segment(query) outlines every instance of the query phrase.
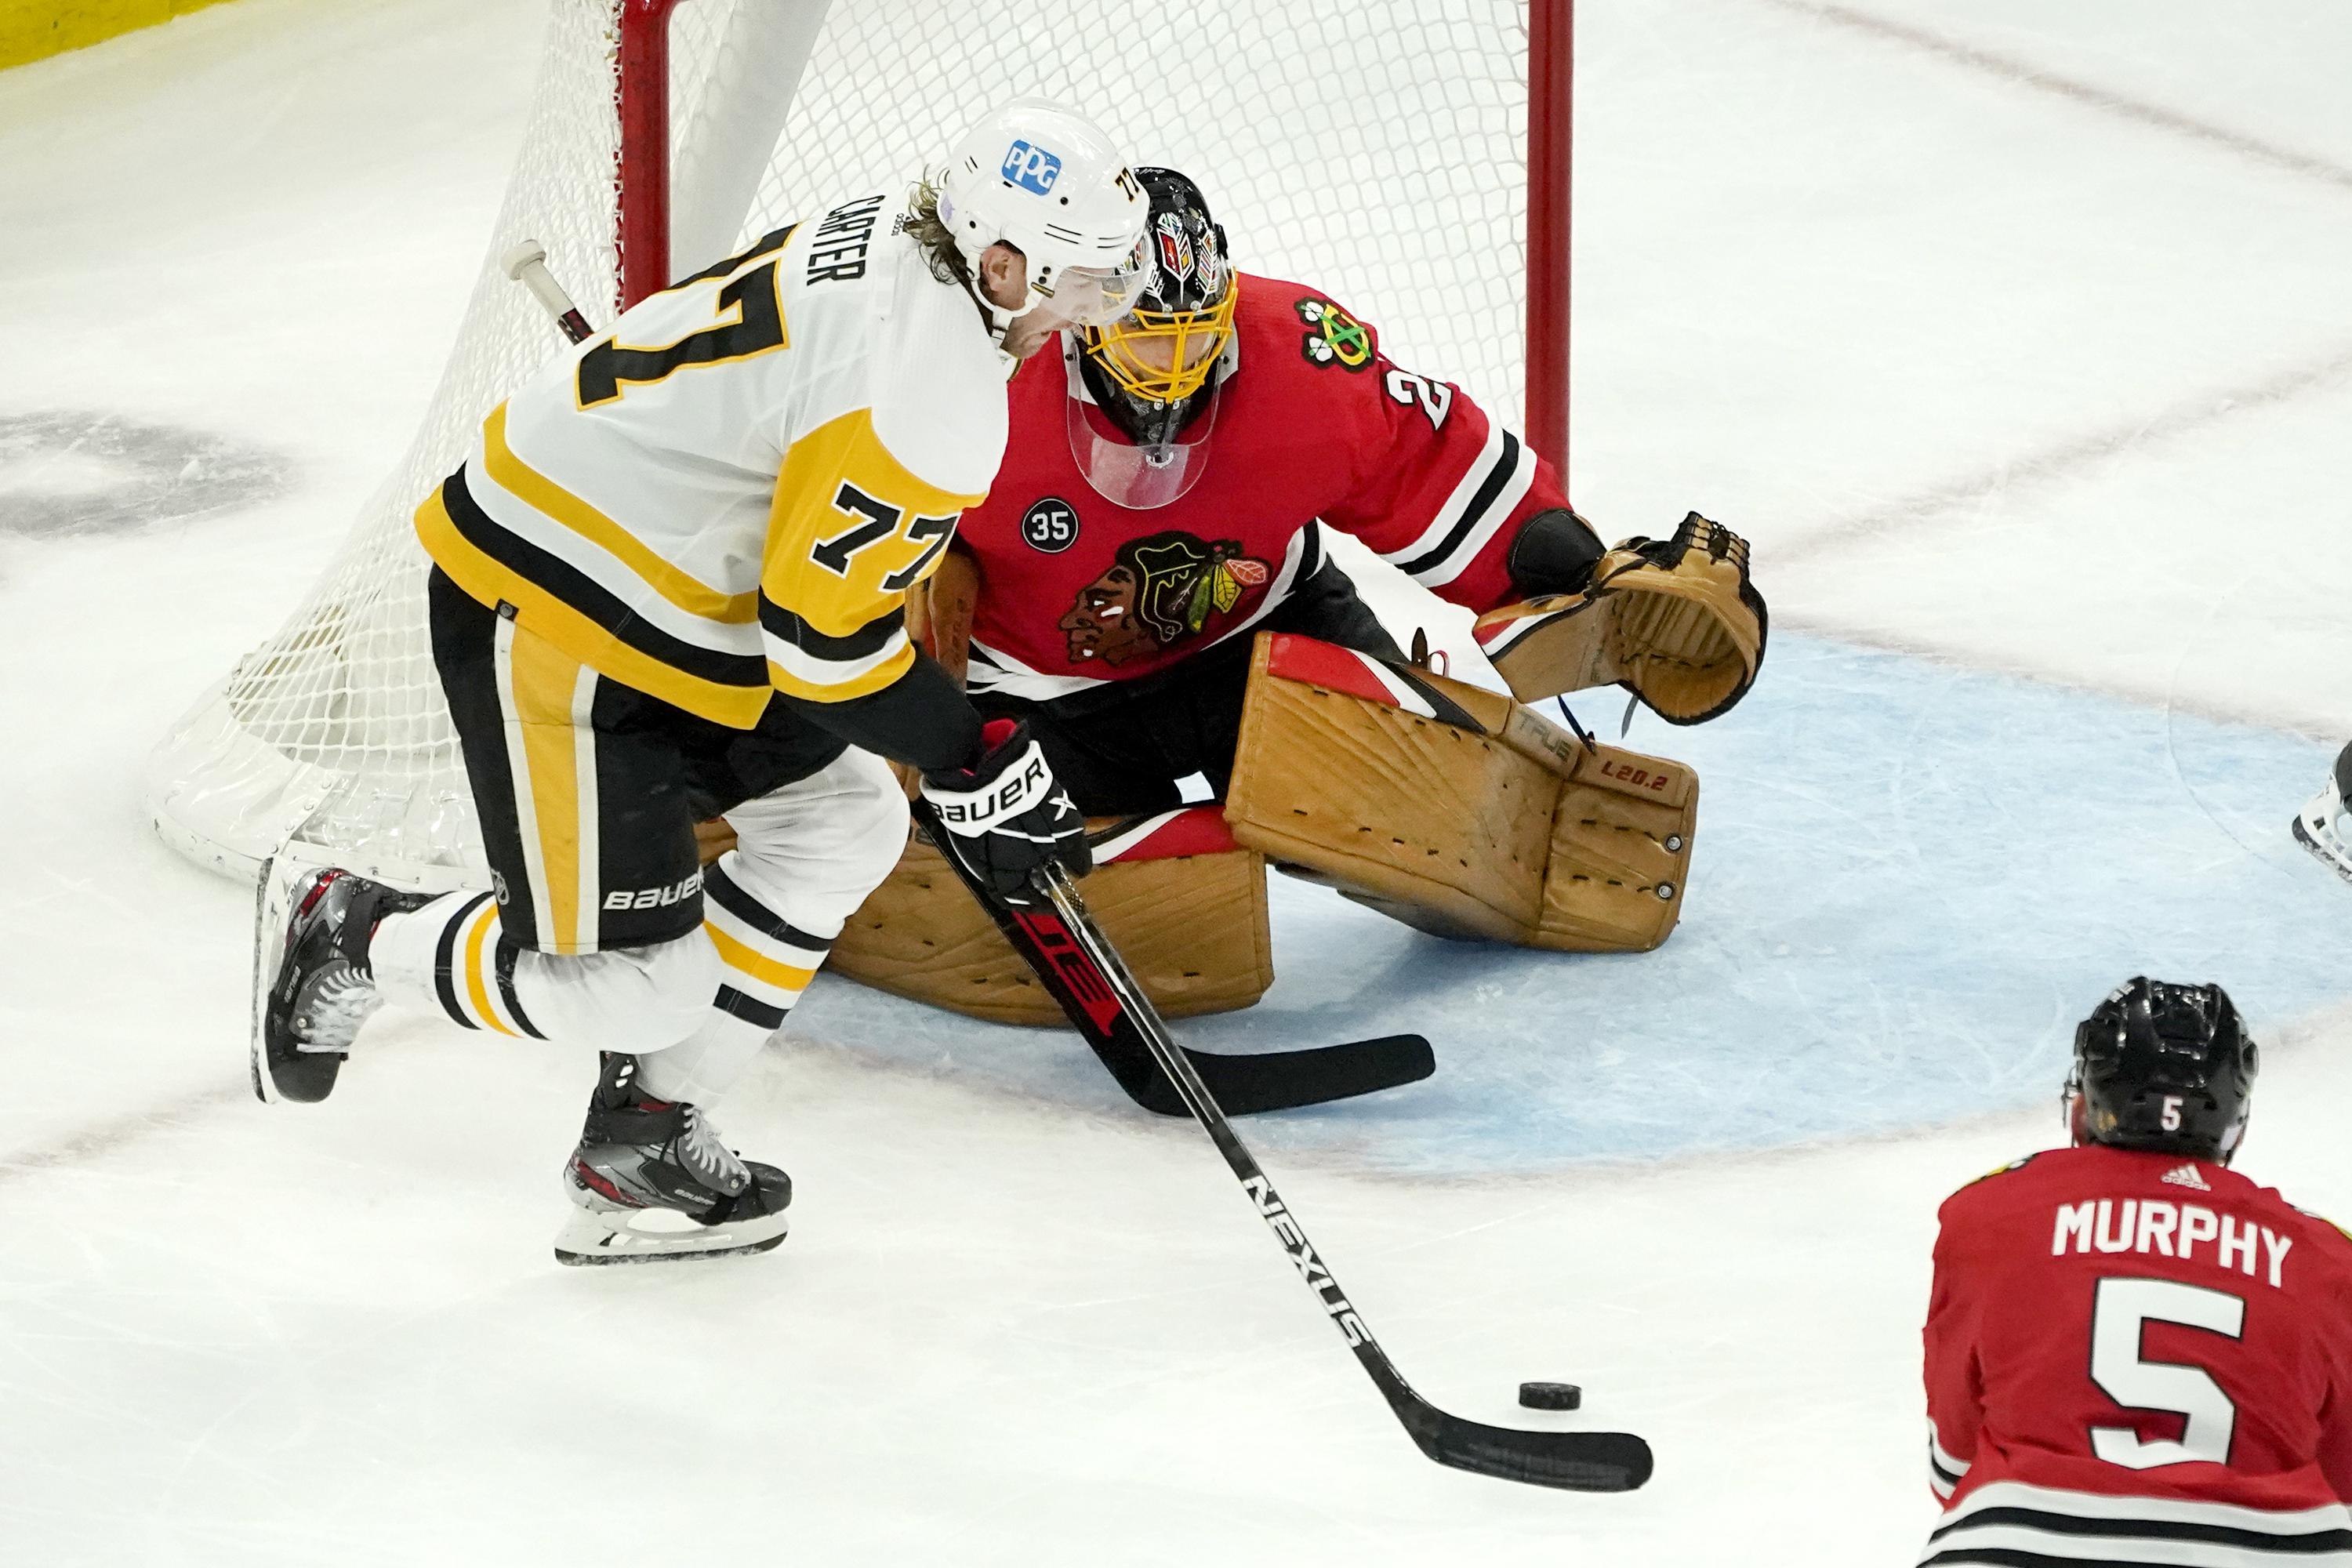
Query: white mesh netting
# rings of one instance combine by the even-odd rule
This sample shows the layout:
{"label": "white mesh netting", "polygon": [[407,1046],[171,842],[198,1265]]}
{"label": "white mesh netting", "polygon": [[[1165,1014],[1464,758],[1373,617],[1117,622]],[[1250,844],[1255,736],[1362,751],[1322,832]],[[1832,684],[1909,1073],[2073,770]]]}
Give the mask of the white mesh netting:
{"label": "white mesh netting", "polygon": [[[997,101],[1035,93],[1079,103],[1124,138],[1135,161],[1181,167],[1202,183],[1242,268],[1313,283],[1376,323],[1399,361],[1448,377],[1515,422],[1522,388],[1527,138],[1527,0],[1214,0],[1181,6],[1118,0],[683,0],[673,21],[670,84],[677,275],[705,265],[738,240],[865,190],[899,187]],[[247,875],[291,833],[341,849],[354,864],[412,876],[460,872],[480,859],[468,793],[433,668],[424,623],[424,561],[409,522],[415,503],[457,465],[480,418],[562,344],[541,310],[498,265],[516,240],[536,238],[594,323],[608,320],[615,293],[614,0],[555,0],[526,135],[451,359],[407,456],[362,511],[343,551],[283,629],[248,657],[168,735],[151,763],[148,804],[165,839],[204,862]],[[794,50],[815,37],[794,95]]]}
{"label": "white mesh netting", "polygon": [[[755,235],[846,192],[899,184],[995,101],[1035,92],[1082,105],[1123,139],[1135,162],[1179,166],[1200,181],[1243,268],[1314,283],[1373,321],[1406,364],[1427,364],[1517,419],[1523,353],[1527,23],[1524,0],[1209,0],[1182,5],[1058,0],[975,6],[967,0],[843,0],[833,8],[743,231]],[[975,17],[982,11],[1018,10],[1018,28]]]}

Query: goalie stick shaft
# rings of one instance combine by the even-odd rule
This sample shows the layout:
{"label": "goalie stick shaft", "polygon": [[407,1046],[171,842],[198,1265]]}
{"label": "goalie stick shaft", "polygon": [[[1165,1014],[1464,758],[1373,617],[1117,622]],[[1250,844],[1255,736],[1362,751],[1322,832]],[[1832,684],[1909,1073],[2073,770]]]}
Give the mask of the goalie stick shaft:
{"label": "goalie stick shaft", "polygon": [[1636,1435],[1613,1432],[1534,1431],[1493,1426],[1448,1415],[1420,1396],[1401,1375],[1222,1110],[1186,1051],[1176,1044],[1118,956],[1094,925],[1071,879],[1056,866],[1036,874],[1058,917],[1092,964],[1118,992],[1151,1053],[1194,1119],[1207,1132],[1269,1229],[1412,1438],[1428,1458],[1443,1465],[1509,1480],[1570,1490],[1619,1491],[1639,1488],[1650,1477],[1654,1461],[1647,1443]]}
{"label": "goalie stick shaft", "polygon": [[[1188,1106],[1151,1053],[1145,1025],[1118,986],[1053,909],[1020,910],[1008,905],[989,883],[964,863],[928,801],[916,800],[912,812],[956,875],[1062,1008],[1066,1016],[1131,1100],[1157,1115],[1187,1116]],[[1180,1050],[1197,1077],[1213,1082],[1218,1098],[1238,1115],[1292,1109],[1371,1093],[1428,1078],[1434,1071],[1434,1057],[1425,1037],[1406,1034],[1300,1049],[1235,1055]]]}
{"label": "goalie stick shaft", "polygon": [[[1066,962],[1078,950],[1047,921],[1014,912],[961,863],[940,831],[931,835],[964,884],[1032,968],[1124,1091],[1140,1106],[1160,1115],[1182,1116],[1186,1108],[1146,1051],[1137,1027],[1122,1016],[1107,984]],[[1240,1113],[1301,1107],[1372,1092],[1428,1078],[1435,1067],[1428,1041],[1417,1035],[1400,1035],[1307,1049],[1242,1056],[1194,1056],[1200,1070],[1216,1079],[1222,1097]],[[593,334],[589,325],[545,265],[545,249],[535,241],[524,238],[501,258],[508,277],[523,284],[575,345]],[[928,831],[936,826],[925,802],[915,806]]]}

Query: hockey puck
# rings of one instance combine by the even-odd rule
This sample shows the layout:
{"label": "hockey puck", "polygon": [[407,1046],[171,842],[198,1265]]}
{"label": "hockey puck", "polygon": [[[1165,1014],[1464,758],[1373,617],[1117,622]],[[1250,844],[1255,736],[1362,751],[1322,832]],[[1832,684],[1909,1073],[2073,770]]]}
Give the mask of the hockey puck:
{"label": "hockey puck", "polygon": [[1523,1407],[1544,1410],[1572,1411],[1580,1408],[1581,1396],[1580,1385],[1562,1383],[1540,1382],[1525,1382],[1518,1386],[1518,1402]]}

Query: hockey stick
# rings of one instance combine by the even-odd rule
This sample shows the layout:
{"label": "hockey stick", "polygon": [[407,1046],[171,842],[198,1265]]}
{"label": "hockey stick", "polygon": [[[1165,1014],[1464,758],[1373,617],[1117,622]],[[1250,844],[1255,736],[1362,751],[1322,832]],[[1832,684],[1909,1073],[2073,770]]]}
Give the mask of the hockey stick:
{"label": "hockey stick", "polygon": [[546,253],[541,243],[526,237],[502,255],[501,267],[510,279],[521,282],[550,314],[569,342],[578,344],[593,335],[593,331],[568,294],[545,266]]}
{"label": "hockey stick", "polygon": [[1442,1465],[1523,1483],[1581,1491],[1623,1491],[1641,1487],[1652,1474],[1654,1458],[1646,1442],[1635,1434],[1614,1432],[1535,1431],[1487,1426],[1447,1414],[1420,1396],[1394,1367],[1250,1152],[1241,1142],[1196,1066],[1197,1058],[1175,1043],[1146,996],[1093,922],[1069,878],[1055,866],[1038,872],[1039,885],[1050,899],[1060,927],[1093,971],[1105,978],[1156,1061],[1181,1096],[1185,1108],[1209,1135],[1276,1239],[1414,1442],[1427,1457]]}
{"label": "hockey stick", "polygon": [[[1189,1107],[1153,1056],[1148,1026],[1121,993],[1118,981],[1125,978],[1128,995],[1142,994],[1122,968],[1115,978],[1076,940],[1063,917],[1052,910],[1014,908],[962,860],[929,802],[918,799],[911,807],[922,829],[1017,952],[1024,959],[1092,1050],[1133,1101],[1155,1114],[1182,1117]],[[1300,1049],[1234,1055],[1181,1050],[1196,1077],[1215,1086],[1216,1098],[1236,1115],[1297,1108],[1380,1091],[1430,1077],[1435,1067],[1428,1041],[1415,1033]]]}
{"label": "hockey stick", "polygon": [[[1182,1102],[1144,1048],[1139,1031],[1102,978],[1089,973],[1076,949],[1043,911],[1015,911],[961,863],[923,801],[914,807],[947,860],[1056,1000],[1073,1025],[1129,1097],[1147,1110],[1171,1117],[1186,1114]],[[1244,1056],[1196,1056],[1194,1061],[1237,1114],[1304,1106],[1369,1093],[1424,1079],[1434,1071],[1429,1042],[1418,1035],[1400,1035],[1320,1047]],[[506,251],[500,260],[509,278],[524,284],[571,342],[585,342],[593,331],[561,284],[546,268],[544,247],[526,238]]]}

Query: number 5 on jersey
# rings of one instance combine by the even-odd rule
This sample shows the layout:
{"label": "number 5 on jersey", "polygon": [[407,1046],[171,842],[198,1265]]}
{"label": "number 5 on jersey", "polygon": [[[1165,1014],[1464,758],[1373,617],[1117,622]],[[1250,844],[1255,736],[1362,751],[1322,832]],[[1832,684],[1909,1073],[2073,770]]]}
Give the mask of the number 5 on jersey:
{"label": "number 5 on jersey", "polygon": [[2093,1452],[2101,1460],[2136,1470],[2195,1461],[2227,1464],[2236,1423],[2236,1407],[2209,1371],[2199,1365],[2146,1360],[2141,1343],[2147,1322],[2179,1324],[2235,1341],[2242,1336],[2246,1303],[2242,1297],[2154,1278],[2105,1278],[2097,1281],[2092,1323],[2091,1375],[2096,1385],[2121,1407],[2181,1415],[2185,1422],[2180,1440],[2143,1439],[2129,1426],[2094,1426],[2090,1431]]}

